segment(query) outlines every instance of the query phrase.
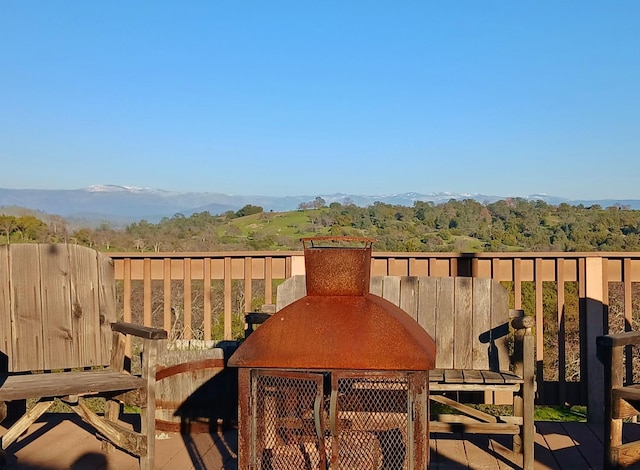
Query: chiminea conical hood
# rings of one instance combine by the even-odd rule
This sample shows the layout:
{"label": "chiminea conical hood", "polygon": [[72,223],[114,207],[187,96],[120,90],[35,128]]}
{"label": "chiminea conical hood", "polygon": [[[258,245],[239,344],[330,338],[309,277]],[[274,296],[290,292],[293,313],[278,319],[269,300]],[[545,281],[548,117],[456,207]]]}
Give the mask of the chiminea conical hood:
{"label": "chiminea conical hood", "polygon": [[[390,302],[369,292],[372,239],[346,237],[324,237],[304,240],[307,295],[278,311],[246,339],[229,360],[229,365],[237,367],[303,369],[396,370],[413,371],[434,369],[435,363],[435,344],[429,334],[408,314]],[[365,247],[339,246],[316,246],[317,243],[336,242],[363,242]]]}

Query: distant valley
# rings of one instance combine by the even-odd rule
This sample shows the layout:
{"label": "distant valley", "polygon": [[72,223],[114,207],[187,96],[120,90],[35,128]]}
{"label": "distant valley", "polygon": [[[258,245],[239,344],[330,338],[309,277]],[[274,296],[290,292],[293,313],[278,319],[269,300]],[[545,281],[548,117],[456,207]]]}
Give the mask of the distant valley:
{"label": "distant valley", "polygon": [[[295,210],[302,204],[321,198],[328,205],[335,202],[366,207],[378,202],[394,205],[413,206],[415,201],[425,201],[439,204],[452,200],[472,199],[482,203],[489,203],[509,198],[510,196],[450,193],[446,192],[426,194],[411,192],[399,194],[374,195],[330,194],[288,196],[280,197],[253,195],[231,195],[209,192],[177,192],[158,189],[140,188],[112,185],[96,185],[88,188],[69,190],[0,189],[0,214],[7,207],[20,207],[63,217],[71,222],[93,225],[106,222],[114,226],[124,226],[132,222],[143,220],[156,223],[165,217],[171,217],[178,213],[188,216],[194,213],[207,211],[214,215],[237,210],[249,204],[262,207],[266,211],[278,212]],[[521,197],[527,200],[541,200],[554,206],[563,203],[588,206],[597,205],[606,207],[618,205],[632,209],[640,209],[640,200],[574,200],[542,194]]]}

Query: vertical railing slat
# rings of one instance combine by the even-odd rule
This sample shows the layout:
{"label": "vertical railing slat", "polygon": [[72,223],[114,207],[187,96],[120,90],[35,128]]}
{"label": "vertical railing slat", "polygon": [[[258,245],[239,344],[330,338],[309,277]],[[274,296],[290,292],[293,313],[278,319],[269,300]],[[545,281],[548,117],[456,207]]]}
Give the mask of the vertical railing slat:
{"label": "vertical railing slat", "polygon": [[535,289],[536,332],[536,377],[538,394],[542,403],[545,403],[544,396],[545,396],[544,385],[544,350],[543,297],[542,262],[542,258],[536,258],[534,267]]}
{"label": "vertical railing slat", "polygon": [[184,322],[183,329],[184,339],[191,340],[193,335],[192,314],[192,289],[191,266],[191,258],[185,258],[183,261],[183,305],[184,309],[183,316]]}
{"label": "vertical railing slat", "polygon": [[231,257],[225,257],[224,260],[224,340],[232,340],[232,282]]}
{"label": "vertical railing slat", "polygon": [[593,256],[585,258],[586,268],[585,273],[586,277],[585,282],[586,289],[585,296],[585,332],[586,356],[582,359],[587,361],[588,373],[587,381],[588,391],[587,418],[589,422],[599,423],[604,421],[604,399],[603,395],[604,385],[604,367],[597,357],[596,344],[596,338],[604,334],[605,307],[603,303],[603,267],[602,258],[598,256]]}
{"label": "vertical railing slat", "polygon": [[273,291],[272,287],[273,283],[273,269],[272,265],[273,259],[272,257],[265,257],[265,270],[264,274],[265,292],[265,304],[275,304],[275,301],[273,299]]}
{"label": "vertical railing slat", "polygon": [[152,326],[152,291],[151,268],[151,258],[144,258],[143,263],[143,271],[144,275],[143,282],[143,324],[146,326]]}
{"label": "vertical railing slat", "polygon": [[244,302],[244,312],[247,313],[252,311],[252,275],[253,277],[252,268],[252,257],[245,257],[244,262],[244,293],[245,297]]}
{"label": "vertical railing slat", "polygon": [[[630,258],[624,258],[623,263],[623,275],[624,297],[624,331],[630,331],[633,329],[632,306],[632,301],[631,262]],[[633,383],[633,350],[632,346],[626,346],[624,351],[625,359],[625,383]]]}
{"label": "vertical railing slat", "polygon": [[[513,273],[514,295],[514,308],[519,310],[522,309],[522,260],[519,258],[515,258],[513,264]],[[536,313],[534,312],[526,312],[529,313]]]}
{"label": "vertical railing slat", "polygon": [[171,332],[172,326],[172,313],[171,308],[172,302],[171,273],[171,259],[166,257],[163,259],[163,327],[167,332]]}
{"label": "vertical railing slat", "polygon": [[[578,295],[581,303],[580,310],[580,337],[582,338],[586,337],[586,273],[586,262],[584,257],[578,260]],[[587,356],[587,349],[585,344],[581,340],[580,349],[580,354],[581,360],[580,369],[581,378],[580,387],[581,399],[582,403],[586,403],[588,399],[588,387],[587,380],[582,379],[587,377],[588,371],[586,361],[581,359]]]}
{"label": "vertical railing slat", "polygon": [[558,348],[558,399],[560,403],[566,403],[566,323],[565,300],[564,269],[564,260],[559,258],[556,262],[556,270],[557,308]]}
{"label": "vertical railing slat", "polygon": [[212,339],[212,283],[211,262],[211,258],[204,258],[203,287],[203,294],[204,298],[203,307],[204,308],[203,317],[204,339],[208,341]]}

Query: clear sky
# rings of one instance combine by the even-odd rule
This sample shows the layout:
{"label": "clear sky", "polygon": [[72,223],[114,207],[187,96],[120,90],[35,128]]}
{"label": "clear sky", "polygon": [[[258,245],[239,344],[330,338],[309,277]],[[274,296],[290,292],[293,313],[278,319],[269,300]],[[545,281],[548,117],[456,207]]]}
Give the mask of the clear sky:
{"label": "clear sky", "polygon": [[446,191],[505,196],[545,193],[575,199],[640,198],[640,1],[551,0],[533,1],[363,1],[350,0],[282,1],[94,1],[0,0],[0,188],[78,189],[99,183],[239,195],[314,195],[336,193],[375,195],[415,191],[423,193]]}

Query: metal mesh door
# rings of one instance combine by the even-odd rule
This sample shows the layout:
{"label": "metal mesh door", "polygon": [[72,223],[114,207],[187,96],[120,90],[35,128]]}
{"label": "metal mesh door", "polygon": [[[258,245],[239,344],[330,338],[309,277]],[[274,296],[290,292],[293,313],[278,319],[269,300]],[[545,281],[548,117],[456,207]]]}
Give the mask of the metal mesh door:
{"label": "metal mesh door", "polygon": [[362,469],[409,469],[407,455],[408,401],[408,389],[406,376],[395,374],[388,376],[338,374],[333,377],[331,414],[332,440],[332,466],[341,470]]}
{"label": "metal mesh door", "polygon": [[410,389],[407,374],[399,372],[377,373],[338,371],[311,373],[301,372],[256,370],[252,382],[253,401],[252,412],[252,454],[256,469],[265,470],[315,469],[348,470],[408,470],[413,468],[410,463],[409,432],[412,425],[410,411]]}
{"label": "metal mesh door", "polygon": [[288,372],[271,372],[257,371],[253,380],[254,413],[254,460],[258,469],[288,470],[293,469],[326,469],[326,454],[324,438],[323,387],[323,375]]}

